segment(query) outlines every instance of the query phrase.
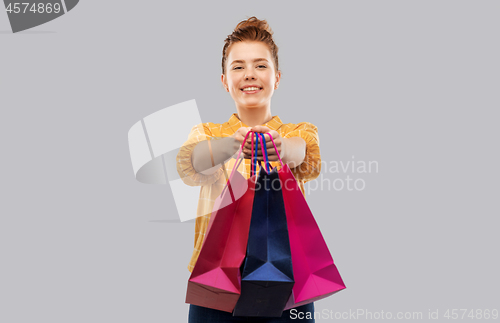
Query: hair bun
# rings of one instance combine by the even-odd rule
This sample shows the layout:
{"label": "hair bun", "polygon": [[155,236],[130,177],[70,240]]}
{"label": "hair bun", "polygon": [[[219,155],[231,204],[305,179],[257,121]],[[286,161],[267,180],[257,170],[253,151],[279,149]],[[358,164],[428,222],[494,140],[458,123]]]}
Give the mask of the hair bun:
{"label": "hair bun", "polygon": [[269,34],[273,35],[273,32],[270,27],[266,20],[261,20],[257,18],[254,15],[246,20],[242,21],[238,24],[234,30],[235,31],[237,31],[246,27],[252,26],[257,28],[258,29],[267,31]]}

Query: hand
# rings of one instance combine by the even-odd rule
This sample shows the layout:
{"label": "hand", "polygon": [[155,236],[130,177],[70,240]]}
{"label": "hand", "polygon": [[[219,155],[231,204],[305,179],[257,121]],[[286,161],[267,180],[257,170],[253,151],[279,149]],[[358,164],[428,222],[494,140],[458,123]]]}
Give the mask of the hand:
{"label": "hand", "polygon": [[[269,161],[278,161],[279,159],[275,149],[273,143],[269,137],[269,133],[271,135],[281,158],[283,158],[284,150],[284,140],[277,131],[271,130],[265,126],[254,126],[248,130],[257,133],[264,133],[266,149]],[[252,145],[251,142],[251,138],[252,134],[250,134],[247,139],[243,151],[245,158],[251,158],[251,149]],[[257,153],[257,160],[264,161],[262,154],[262,149],[259,141],[259,149]],[[254,150],[255,148],[255,141],[258,139],[254,135]]]}
{"label": "hand", "polygon": [[[248,132],[250,131],[251,127],[240,127],[233,135],[229,136],[234,139],[232,145],[229,149],[234,158],[237,158],[237,154],[239,150],[243,143],[243,141]],[[249,137],[251,136],[250,134]]]}

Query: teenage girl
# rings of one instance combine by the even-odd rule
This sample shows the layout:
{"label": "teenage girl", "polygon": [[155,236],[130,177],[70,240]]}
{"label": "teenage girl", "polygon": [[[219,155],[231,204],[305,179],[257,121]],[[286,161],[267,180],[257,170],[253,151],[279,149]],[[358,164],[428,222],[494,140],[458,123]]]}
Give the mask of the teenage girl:
{"label": "teenage girl", "polygon": [[[317,178],[321,170],[321,162],[317,127],[310,123],[306,122],[284,124],[278,116],[271,116],[271,101],[274,91],[278,89],[281,76],[278,63],[278,48],[274,42],[271,29],[266,21],[252,17],[239,23],[231,35],[226,38],[222,54],[222,68],[221,81],[225,89],[234,100],[237,113],[233,113],[227,122],[220,124],[208,122],[193,127],[187,140],[181,148],[177,157],[177,170],[185,184],[193,186],[201,186],[195,228],[194,250],[188,268],[191,273],[198,258],[215,200],[221,193],[226,183],[225,171],[232,169],[236,160],[232,158],[241,146],[246,135],[250,131],[261,133],[270,133],[283,162],[288,164],[300,188],[304,194],[304,183]],[[314,316],[314,302],[283,312],[282,318],[259,318],[233,317],[231,313],[198,306],[190,304],[189,323],[231,322],[296,322],[300,312],[300,317]],[[242,152],[246,160],[239,165],[238,171],[246,178],[250,178],[251,136],[249,136]],[[271,166],[281,168],[273,143],[266,134],[266,149]],[[314,322],[314,319],[302,319],[301,322]],[[260,148],[257,159],[263,160]]]}

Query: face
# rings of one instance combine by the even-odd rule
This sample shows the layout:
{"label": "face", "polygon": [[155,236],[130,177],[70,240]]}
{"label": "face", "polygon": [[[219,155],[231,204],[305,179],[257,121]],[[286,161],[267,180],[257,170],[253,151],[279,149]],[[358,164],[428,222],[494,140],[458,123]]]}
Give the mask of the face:
{"label": "face", "polygon": [[[281,72],[275,73],[275,68],[269,47],[261,42],[248,42],[244,41],[235,43],[230,46],[226,64],[226,74],[221,74],[221,81],[234,100],[237,106],[248,108],[259,108],[269,106],[271,98],[280,81]],[[249,86],[255,89],[243,91]]]}

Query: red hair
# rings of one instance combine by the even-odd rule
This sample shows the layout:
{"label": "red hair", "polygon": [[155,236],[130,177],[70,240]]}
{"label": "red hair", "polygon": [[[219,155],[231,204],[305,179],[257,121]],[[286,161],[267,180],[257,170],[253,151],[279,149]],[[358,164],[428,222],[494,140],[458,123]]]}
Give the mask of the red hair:
{"label": "red hair", "polygon": [[256,41],[265,43],[268,47],[274,60],[275,70],[277,72],[279,68],[278,59],[278,48],[274,42],[272,35],[273,33],[266,20],[260,20],[253,16],[245,20],[241,21],[230,35],[226,38],[222,54],[222,73],[225,74],[226,72],[225,66],[230,47],[233,43],[245,41]]}

